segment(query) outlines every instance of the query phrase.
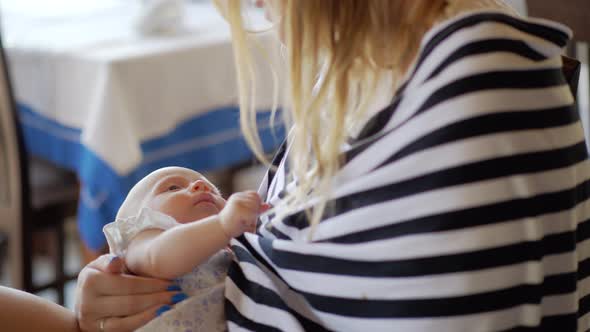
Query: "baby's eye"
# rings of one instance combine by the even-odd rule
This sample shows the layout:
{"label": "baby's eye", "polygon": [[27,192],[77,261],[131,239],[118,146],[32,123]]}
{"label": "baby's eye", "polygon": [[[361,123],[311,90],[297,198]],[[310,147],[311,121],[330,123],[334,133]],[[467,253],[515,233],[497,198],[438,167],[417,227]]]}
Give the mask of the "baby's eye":
{"label": "baby's eye", "polygon": [[167,190],[170,191],[175,191],[181,189],[181,187],[177,185],[170,185]]}

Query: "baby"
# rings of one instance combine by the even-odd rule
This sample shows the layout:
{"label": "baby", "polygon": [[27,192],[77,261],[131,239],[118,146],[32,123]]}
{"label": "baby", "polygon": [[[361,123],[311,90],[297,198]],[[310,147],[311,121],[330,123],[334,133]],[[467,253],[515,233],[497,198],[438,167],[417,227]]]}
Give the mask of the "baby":
{"label": "baby", "polygon": [[198,172],[180,167],[168,167],[154,171],[139,182],[132,188],[117,214],[116,221],[106,225],[103,230],[112,253],[125,257],[128,269],[136,275],[175,280],[184,293],[188,294],[190,298],[143,327],[141,331],[183,331],[187,330],[212,331],[227,330],[223,312],[223,290],[226,273],[231,260],[231,253],[227,247],[231,238],[236,237],[247,231],[253,231],[260,213],[267,208],[256,192],[242,192],[232,195],[227,202],[222,198],[217,188]]}

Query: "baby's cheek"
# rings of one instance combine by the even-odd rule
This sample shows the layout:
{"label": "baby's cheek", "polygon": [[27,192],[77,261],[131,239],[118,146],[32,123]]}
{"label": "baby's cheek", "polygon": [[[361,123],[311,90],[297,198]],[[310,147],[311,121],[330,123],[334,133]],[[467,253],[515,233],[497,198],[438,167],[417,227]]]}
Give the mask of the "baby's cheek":
{"label": "baby's cheek", "polygon": [[220,210],[224,208],[226,204],[226,200],[225,200],[221,198],[217,199],[218,204],[217,204]]}

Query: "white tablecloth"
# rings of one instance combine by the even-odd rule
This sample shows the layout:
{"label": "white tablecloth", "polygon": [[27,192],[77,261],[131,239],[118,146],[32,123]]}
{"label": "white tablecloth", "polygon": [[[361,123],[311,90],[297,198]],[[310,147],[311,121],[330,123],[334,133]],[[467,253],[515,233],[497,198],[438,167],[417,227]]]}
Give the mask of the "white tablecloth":
{"label": "white tablecloth", "polygon": [[[133,26],[139,12],[139,0],[0,0],[3,36],[27,145],[31,152],[77,172],[83,184],[78,212],[79,227],[83,241],[92,249],[99,250],[105,243],[101,230],[103,225],[112,221],[127,192],[136,181],[155,168],[171,165],[178,165],[206,171],[229,166],[253,158],[243,141],[238,127],[237,92],[232,50],[228,28],[210,2],[202,1],[187,6],[182,30],[173,35],[141,36]],[[257,109],[268,110],[272,104],[273,87],[269,67],[263,57],[258,57]],[[263,140],[267,151],[280,143],[281,130],[277,131],[277,141],[268,127],[268,114],[263,112],[260,116]],[[277,58],[278,44],[273,36],[257,36],[270,51],[271,58]]]}
{"label": "white tablecloth", "polygon": [[[198,114],[237,103],[237,92],[228,27],[210,2],[203,2],[187,5],[184,31],[174,35],[143,37],[136,32],[133,25],[140,9],[138,1],[122,0],[79,1],[69,0],[1,0],[5,45],[7,49],[17,100],[43,115],[65,126],[82,129],[82,143],[99,156],[118,173],[124,175],[133,170],[143,160],[139,144],[147,139],[164,135],[185,120]],[[262,109],[269,109],[272,102],[272,82],[268,68],[260,66],[258,106]],[[272,37],[262,37],[264,44],[274,47]]]}

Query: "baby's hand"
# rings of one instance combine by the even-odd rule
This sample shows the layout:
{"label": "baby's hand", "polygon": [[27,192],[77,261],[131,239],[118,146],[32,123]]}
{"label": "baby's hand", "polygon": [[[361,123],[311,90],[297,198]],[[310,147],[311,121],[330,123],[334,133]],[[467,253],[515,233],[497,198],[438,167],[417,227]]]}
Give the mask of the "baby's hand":
{"label": "baby's hand", "polygon": [[226,234],[230,237],[237,237],[245,232],[255,230],[257,220],[259,215],[265,207],[262,203],[261,199],[257,193],[253,191],[234,193],[228,200],[224,208],[219,214],[221,224]]}

